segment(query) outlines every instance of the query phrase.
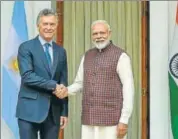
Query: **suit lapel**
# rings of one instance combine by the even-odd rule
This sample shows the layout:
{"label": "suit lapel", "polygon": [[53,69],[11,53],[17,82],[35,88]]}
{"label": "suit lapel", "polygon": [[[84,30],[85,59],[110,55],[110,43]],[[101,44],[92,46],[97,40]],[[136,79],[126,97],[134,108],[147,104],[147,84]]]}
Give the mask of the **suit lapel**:
{"label": "suit lapel", "polygon": [[42,61],[43,64],[45,68],[48,72],[51,77],[51,72],[48,65],[46,57],[44,51],[43,47],[40,42],[38,38],[39,37],[36,37],[35,44],[36,51],[38,52],[39,56],[39,57]]}
{"label": "suit lapel", "polygon": [[56,43],[53,43],[53,60],[52,73],[52,79],[53,77],[57,67],[58,61],[58,56],[57,47],[59,47],[54,44]]}

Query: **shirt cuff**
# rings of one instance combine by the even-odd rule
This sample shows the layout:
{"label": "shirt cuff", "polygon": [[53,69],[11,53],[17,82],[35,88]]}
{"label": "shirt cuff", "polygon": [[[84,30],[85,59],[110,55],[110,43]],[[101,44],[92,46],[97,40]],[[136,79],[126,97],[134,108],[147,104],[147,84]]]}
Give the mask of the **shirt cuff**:
{"label": "shirt cuff", "polygon": [[126,117],[122,116],[121,115],[119,122],[119,123],[128,124],[129,120],[129,118],[125,116]]}
{"label": "shirt cuff", "polygon": [[57,82],[53,80],[51,80],[51,83],[50,81],[47,87],[47,89],[52,90],[50,91],[55,91],[56,89]]}
{"label": "shirt cuff", "polygon": [[69,87],[67,87],[68,91],[68,96],[72,96],[77,94],[71,91],[73,90]]}

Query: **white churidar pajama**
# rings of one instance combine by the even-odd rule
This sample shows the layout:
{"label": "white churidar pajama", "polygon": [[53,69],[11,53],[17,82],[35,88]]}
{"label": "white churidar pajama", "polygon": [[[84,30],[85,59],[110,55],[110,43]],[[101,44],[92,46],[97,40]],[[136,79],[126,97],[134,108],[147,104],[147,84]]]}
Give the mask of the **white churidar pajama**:
{"label": "white churidar pajama", "polygon": [[117,126],[96,126],[82,125],[82,128],[81,139],[126,139],[126,135],[124,138],[117,138]]}

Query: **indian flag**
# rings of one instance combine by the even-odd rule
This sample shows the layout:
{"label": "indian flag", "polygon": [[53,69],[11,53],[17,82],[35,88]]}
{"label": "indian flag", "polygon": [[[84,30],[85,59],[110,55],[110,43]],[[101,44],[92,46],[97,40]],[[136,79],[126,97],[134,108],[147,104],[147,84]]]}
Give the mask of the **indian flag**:
{"label": "indian flag", "polygon": [[17,56],[18,48],[20,44],[28,39],[27,26],[26,21],[26,17],[24,5],[24,1],[14,1],[14,5],[13,10],[11,24],[8,34],[7,41],[2,47],[3,47],[5,53],[2,54],[2,103],[1,128],[1,138],[6,139],[18,139],[19,137],[19,133],[18,128],[17,119],[15,116],[18,93],[20,85],[20,78],[17,61]]}
{"label": "indian flag", "polygon": [[170,102],[171,120],[171,124],[172,132],[174,139],[178,139],[178,8],[177,6],[176,19],[175,27],[174,31],[173,40],[170,51],[169,56],[169,79],[170,97]]}

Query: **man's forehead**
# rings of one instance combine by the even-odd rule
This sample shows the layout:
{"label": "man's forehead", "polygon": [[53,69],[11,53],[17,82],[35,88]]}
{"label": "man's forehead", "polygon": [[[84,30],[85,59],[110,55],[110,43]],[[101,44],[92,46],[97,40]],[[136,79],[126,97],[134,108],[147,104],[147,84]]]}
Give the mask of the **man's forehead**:
{"label": "man's forehead", "polygon": [[50,19],[56,19],[56,16],[52,15],[49,15],[45,16],[41,16],[41,19],[45,20]]}
{"label": "man's forehead", "polygon": [[48,16],[42,16],[40,19],[40,21],[45,22],[56,22],[57,20],[57,19],[54,15],[50,15]]}
{"label": "man's forehead", "polygon": [[101,23],[99,23],[95,24],[92,28],[92,31],[103,30],[103,31],[107,31],[108,29],[108,28],[105,24]]}

